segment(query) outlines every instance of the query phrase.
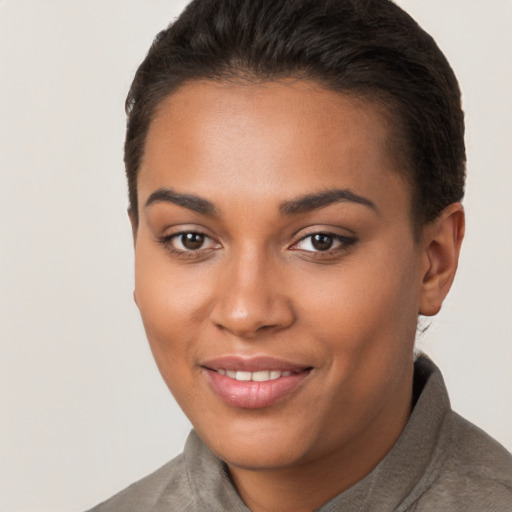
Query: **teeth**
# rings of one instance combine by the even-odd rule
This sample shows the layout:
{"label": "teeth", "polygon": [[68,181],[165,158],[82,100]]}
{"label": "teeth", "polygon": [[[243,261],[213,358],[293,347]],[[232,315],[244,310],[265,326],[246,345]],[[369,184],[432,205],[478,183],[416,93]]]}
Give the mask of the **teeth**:
{"label": "teeth", "polygon": [[254,372],[228,370],[222,369],[216,371],[220,374],[239,381],[246,381],[265,382],[270,380],[274,380],[292,375],[292,371],[284,371],[266,370]]}
{"label": "teeth", "polygon": [[270,380],[270,372],[268,371],[257,371],[259,372],[254,372],[253,371],[251,380],[259,382],[262,382]]}

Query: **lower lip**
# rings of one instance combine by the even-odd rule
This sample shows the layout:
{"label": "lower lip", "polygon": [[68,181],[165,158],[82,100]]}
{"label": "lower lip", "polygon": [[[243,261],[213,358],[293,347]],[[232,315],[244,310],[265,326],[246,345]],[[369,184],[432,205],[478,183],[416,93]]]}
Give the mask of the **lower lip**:
{"label": "lower lip", "polygon": [[214,370],[204,369],[212,388],[220,398],[228,404],[235,407],[249,409],[255,409],[268,407],[292,393],[298,388],[309,374],[309,370],[295,373],[289,376],[263,382],[247,381],[239,381],[220,374]]}

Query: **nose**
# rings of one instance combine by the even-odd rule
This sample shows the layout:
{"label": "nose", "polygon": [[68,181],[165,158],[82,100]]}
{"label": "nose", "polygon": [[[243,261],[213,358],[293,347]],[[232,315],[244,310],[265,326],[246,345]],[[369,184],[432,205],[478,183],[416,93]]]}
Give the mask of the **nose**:
{"label": "nose", "polygon": [[279,263],[264,255],[258,255],[255,250],[247,250],[244,254],[232,258],[226,265],[218,284],[218,289],[210,316],[212,322],[219,328],[240,338],[253,338],[262,334],[284,329],[292,325],[296,319],[291,299],[286,296],[286,291],[283,285],[283,278]]}

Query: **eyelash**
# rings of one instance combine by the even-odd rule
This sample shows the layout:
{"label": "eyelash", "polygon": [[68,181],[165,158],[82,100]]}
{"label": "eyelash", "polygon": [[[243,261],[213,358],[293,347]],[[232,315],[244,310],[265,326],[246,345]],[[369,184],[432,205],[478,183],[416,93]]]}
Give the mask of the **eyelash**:
{"label": "eyelash", "polygon": [[[158,238],[157,242],[170,253],[180,258],[187,259],[192,259],[207,255],[221,246],[205,233],[191,230],[192,231],[184,231]],[[304,236],[291,246],[290,250],[306,253],[313,258],[325,258],[332,257],[346,251],[358,241],[356,237],[349,237],[326,231],[317,231]],[[195,235],[203,237],[203,242],[209,240],[219,247],[212,247],[192,249],[180,249],[173,246],[173,241],[183,237],[186,235]],[[311,240],[310,244],[312,245],[312,241],[314,236],[322,236],[331,238],[333,245],[336,241],[339,245],[333,248],[329,248],[325,250],[310,250],[297,248],[298,245],[309,239]]]}

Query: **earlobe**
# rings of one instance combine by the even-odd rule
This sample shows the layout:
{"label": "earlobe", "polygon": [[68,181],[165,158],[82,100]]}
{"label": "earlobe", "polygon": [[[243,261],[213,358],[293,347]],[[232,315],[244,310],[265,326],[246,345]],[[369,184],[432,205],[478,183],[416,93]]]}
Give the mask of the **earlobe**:
{"label": "earlobe", "polygon": [[423,278],[421,285],[420,308],[419,313],[426,316],[432,316],[438,313],[446,296],[451,288],[457,268],[461,244],[464,236],[465,224],[464,210],[460,203],[454,203],[444,209],[437,219],[425,227],[423,239],[424,265],[422,274]]}

